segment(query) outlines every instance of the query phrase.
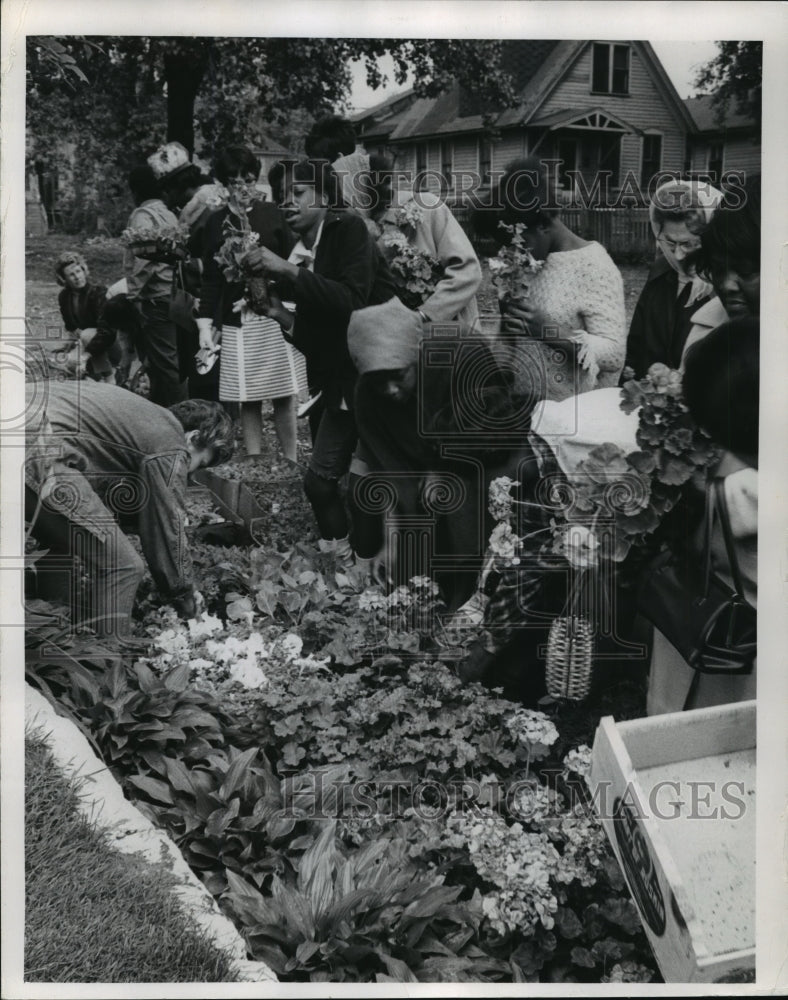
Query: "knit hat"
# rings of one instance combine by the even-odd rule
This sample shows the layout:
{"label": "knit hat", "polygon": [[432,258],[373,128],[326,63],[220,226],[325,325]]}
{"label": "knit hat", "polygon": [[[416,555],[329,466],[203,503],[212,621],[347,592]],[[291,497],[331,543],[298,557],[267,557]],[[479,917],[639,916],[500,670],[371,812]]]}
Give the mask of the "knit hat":
{"label": "knit hat", "polygon": [[192,164],[189,155],[185,147],[180,142],[169,142],[159,147],[154,154],[148,157],[147,162],[151,168],[157,180],[161,180],[165,178],[170,178]]}
{"label": "knit hat", "polygon": [[418,361],[422,332],[422,323],[417,313],[407,308],[398,298],[394,297],[382,305],[370,306],[353,312],[349,323],[347,339],[349,352],[359,374],[376,371],[405,369]]}

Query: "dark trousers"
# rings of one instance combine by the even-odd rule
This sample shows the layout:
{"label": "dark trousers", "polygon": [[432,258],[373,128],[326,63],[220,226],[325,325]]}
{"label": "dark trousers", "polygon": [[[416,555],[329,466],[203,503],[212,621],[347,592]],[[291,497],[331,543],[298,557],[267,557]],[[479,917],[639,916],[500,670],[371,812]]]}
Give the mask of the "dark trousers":
{"label": "dark trousers", "polygon": [[338,482],[348,472],[357,437],[355,421],[351,411],[332,409],[322,409],[314,434],[312,453],[304,480],[305,492],[313,509],[321,535],[325,539],[345,538],[349,532],[348,518]]}
{"label": "dark trousers", "polygon": [[140,308],[143,319],[143,326],[138,350],[147,363],[150,382],[150,395],[151,401],[165,407],[170,406],[187,398],[187,385],[180,372],[178,348],[177,329],[169,316],[169,300],[157,300],[140,301]]}

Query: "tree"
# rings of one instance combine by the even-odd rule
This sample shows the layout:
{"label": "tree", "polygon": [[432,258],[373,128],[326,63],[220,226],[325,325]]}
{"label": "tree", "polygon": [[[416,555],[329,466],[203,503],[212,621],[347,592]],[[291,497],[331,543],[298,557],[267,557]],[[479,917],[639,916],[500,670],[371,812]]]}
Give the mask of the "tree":
{"label": "tree", "polygon": [[701,68],[696,77],[695,86],[703,92],[713,94],[716,121],[724,125],[724,118],[732,102],[738,112],[749,117],[760,126],[762,109],[762,65],[763,45],[762,41],[717,41],[718,54]]}
{"label": "tree", "polygon": [[[516,102],[512,81],[501,65],[502,43],[489,40],[434,40],[100,36],[95,38],[62,36],[28,39],[28,129],[30,158],[51,164],[67,135],[72,144],[70,168],[74,177],[74,212],[71,227],[91,227],[91,218],[100,216],[113,229],[128,208],[127,200],[116,189],[131,165],[149,153],[166,137],[209,159],[228,141],[260,142],[264,136],[291,135],[296,124],[332,111],[346,110],[351,86],[351,63],[362,61],[369,85],[376,89],[386,82],[377,62],[386,52],[393,57],[395,82],[402,84],[411,76],[416,94],[431,97],[457,82],[499,110]],[[107,186],[115,182],[115,194],[107,201]]]}

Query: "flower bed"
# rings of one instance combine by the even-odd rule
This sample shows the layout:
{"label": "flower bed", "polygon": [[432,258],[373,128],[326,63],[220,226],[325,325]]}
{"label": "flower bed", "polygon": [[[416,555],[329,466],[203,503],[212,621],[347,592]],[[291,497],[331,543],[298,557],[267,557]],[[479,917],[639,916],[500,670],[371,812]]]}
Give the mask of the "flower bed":
{"label": "flower bed", "polygon": [[[329,556],[305,542],[288,549],[218,547],[195,541],[192,554],[207,608],[198,620],[183,624],[150,593],[139,604],[138,633],[149,643],[145,654],[125,663],[103,661],[95,650],[72,649],[64,661],[39,663],[38,676],[89,731],[137,806],[171,833],[187,860],[245,935],[251,956],[267,962],[283,981],[428,982],[649,981],[659,975],[621,876],[587,800],[583,780],[594,723],[604,709],[553,706],[550,715],[524,708],[477,684],[461,685],[451,666],[458,653],[442,626],[442,609],[431,580],[419,577],[388,595],[368,585],[361,572],[336,573]],[[197,508],[195,523],[211,517]]]}

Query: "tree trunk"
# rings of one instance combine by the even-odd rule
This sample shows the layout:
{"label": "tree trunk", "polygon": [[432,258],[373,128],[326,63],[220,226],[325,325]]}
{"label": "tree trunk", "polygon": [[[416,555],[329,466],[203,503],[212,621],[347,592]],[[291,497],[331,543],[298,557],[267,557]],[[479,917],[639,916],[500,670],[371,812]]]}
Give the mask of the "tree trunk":
{"label": "tree trunk", "polygon": [[167,52],[164,57],[165,77],[167,88],[167,141],[177,141],[183,144],[191,156],[194,150],[194,103],[208,63],[208,43],[201,39],[196,44],[187,42],[173,51]]}

